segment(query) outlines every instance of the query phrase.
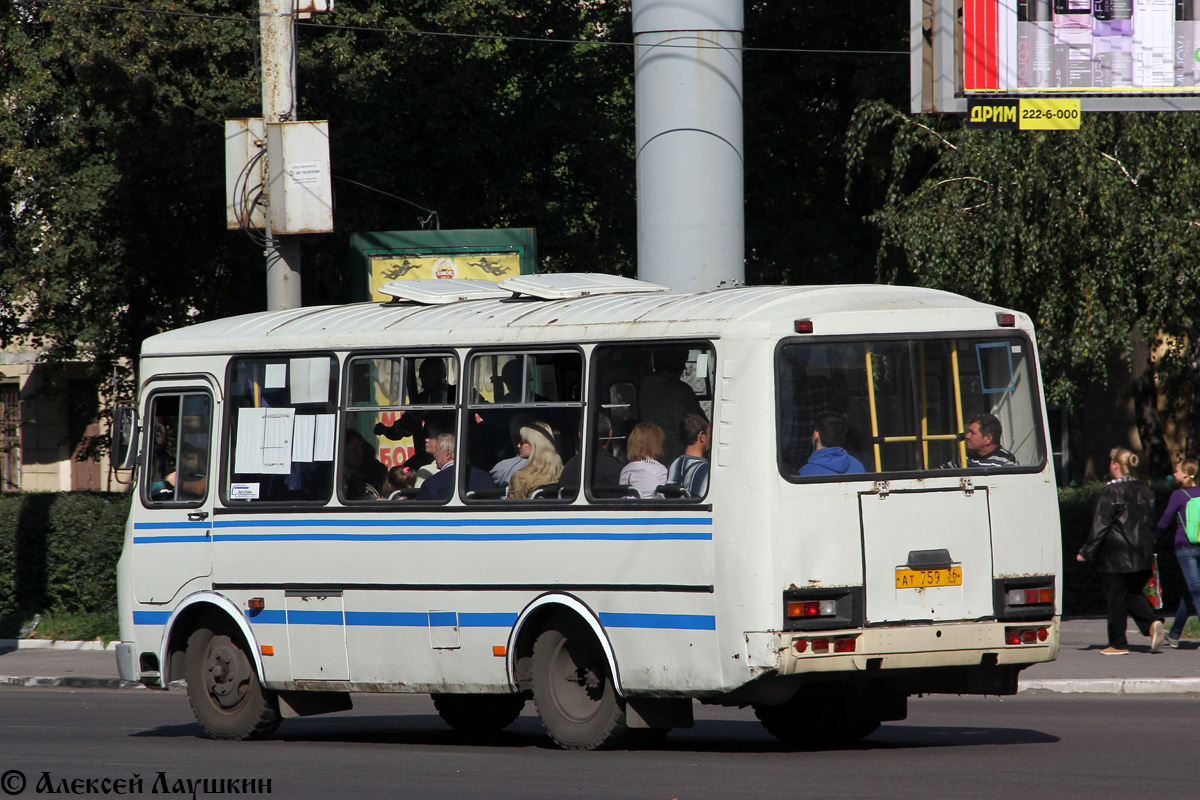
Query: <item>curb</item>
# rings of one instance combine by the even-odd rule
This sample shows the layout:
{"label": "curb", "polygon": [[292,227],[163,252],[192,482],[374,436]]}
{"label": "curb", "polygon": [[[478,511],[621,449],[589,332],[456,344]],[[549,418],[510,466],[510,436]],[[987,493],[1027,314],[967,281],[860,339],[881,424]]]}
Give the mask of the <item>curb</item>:
{"label": "curb", "polygon": [[0,639],[0,651],[11,650],[55,650],[78,651],[115,651],[117,642],[104,643],[98,640],[90,641],[79,641],[36,639]]}
{"label": "curb", "polygon": [[147,689],[144,685],[136,681],[124,681],[118,678],[64,677],[38,677],[0,676],[0,685],[7,686],[16,686],[34,688],[51,688],[56,687],[82,689]]}
{"label": "curb", "polygon": [[1165,694],[1200,693],[1200,678],[1132,678],[1128,679],[1062,679],[1021,681],[1019,685],[1019,693],[1038,691],[1067,694]]}

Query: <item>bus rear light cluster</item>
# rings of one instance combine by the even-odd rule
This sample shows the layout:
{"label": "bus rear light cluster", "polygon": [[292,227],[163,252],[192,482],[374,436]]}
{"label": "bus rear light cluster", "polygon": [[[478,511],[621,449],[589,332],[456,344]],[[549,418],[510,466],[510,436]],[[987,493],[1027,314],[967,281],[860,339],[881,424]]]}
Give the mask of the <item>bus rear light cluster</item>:
{"label": "bus rear light cluster", "polygon": [[810,650],[814,653],[851,653],[856,652],[856,644],[859,634],[842,636],[828,637],[818,637],[809,639],[799,638],[794,641],[793,646],[797,653],[804,653]]}
{"label": "bus rear light cluster", "polygon": [[1011,622],[1042,620],[1049,620],[1054,617],[1056,604],[1056,578],[1052,575],[1031,575],[995,578],[994,583],[994,591],[993,595],[997,620]]}
{"label": "bus rear light cluster", "polygon": [[824,617],[834,617],[837,612],[837,602],[833,599],[814,599],[812,600],[790,600],[786,602],[786,615],[788,619],[800,619]]}
{"label": "bus rear light cluster", "polygon": [[1033,605],[1045,605],[1054,603],[1054,591],[1052,586],[1045,586],[1041,587],[1009,589],[1006,593],[1006,600],[1009,607]]}
{"label": "bus rear light cluster", "polygon": [[1027,628],[1005,627],[1005,645],[1019,645],[1045,643],[1049,635],[1048,628],[1044,627],[1036,628]]}

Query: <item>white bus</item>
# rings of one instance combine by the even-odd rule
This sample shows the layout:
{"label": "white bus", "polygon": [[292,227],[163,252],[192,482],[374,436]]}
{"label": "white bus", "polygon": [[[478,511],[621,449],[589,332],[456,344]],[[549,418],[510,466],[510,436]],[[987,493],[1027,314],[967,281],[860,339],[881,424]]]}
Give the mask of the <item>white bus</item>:
{"label": "white bus", "polygon": [[[142,348],[138,405],[120,415],[137,486],[119,567],[120,675],[162,689],[184,679],[197,720],[214,738],[269,736],[285,717],[348,709],[355,692],[430,693],[443,720],[462,731],[499,730],[514,720],[530,696],[549,736],[565,749],[606,748],[692,724],[693,702],[753,707],[770,733],[801,746],[855,740],[905,715],[910,694],[1013,694],[1020,669],[1058,654],[1061,552],[1056,495],[1033,330],[1027,316],[939,291],[883,286],[744,287],[678,295],[638,281],[593,275],[540,275],[485,282],[432,280],[389,283],[391,302],[305,308],[208,322],[151,337]],[[692,492],[665,482],[640,493],[613,473],[632,447],[640,468],[669,463],[690,442],[684,415],[698,412],[711,423],[708,487]],[[530,425],[552,438],[566,475],[516,500],[488,474],[519,454]],[[425,441],[443,448],[438,492],[383,482],[391,466],[415,468]]]}

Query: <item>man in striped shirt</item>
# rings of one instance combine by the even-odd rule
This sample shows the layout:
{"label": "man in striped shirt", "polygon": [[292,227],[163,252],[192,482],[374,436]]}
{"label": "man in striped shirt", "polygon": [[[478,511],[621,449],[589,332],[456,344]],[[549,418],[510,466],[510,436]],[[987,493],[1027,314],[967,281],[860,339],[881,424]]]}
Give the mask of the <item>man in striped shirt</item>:
{"label": "man in striped shirt", "polygon": [[964,435],[967,448],[967,467],[996,467],[1017,466],[1018,462],[1011,452],[1004,449],[1001,445],[1002,426],[998,418],[990,413],[981,413],[972,418]]}

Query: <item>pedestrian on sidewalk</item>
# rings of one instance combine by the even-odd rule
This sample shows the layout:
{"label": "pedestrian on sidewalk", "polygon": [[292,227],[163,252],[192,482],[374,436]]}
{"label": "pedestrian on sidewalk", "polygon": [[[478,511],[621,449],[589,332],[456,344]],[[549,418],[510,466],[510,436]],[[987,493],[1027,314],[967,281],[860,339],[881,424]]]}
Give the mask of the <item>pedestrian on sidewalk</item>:
{"label": "pedestrian on sidewalk", "polygon": [[1195,615],[1200,607],[1200,544],[1193,543],[1186,537],[1184,508],[1190,499],[1200,497],[1200,486],[1196,486],[1196,476],[1200,468],[1200,461],[1194,458],[1182,459],[1176,466],[1173,477],[1181,487],[1171,494],[1168,505],[1157,526],[1159,531],[1166,531],[1174,527],[1174,550],[1186,585],[1165,643],[1167,647],[1176,646],[1189,616]]}
{"label": "pedestrian on sidewalk", "polygon": [[1155,496],[1150,488],[1131,474],[1139,462],[1136,454],[1124,448],[1114,448],[1110,454],[1109,472],[1112,478],[1099,495],[1089,535],[1076,556],[1077,560],[1093,562],[1100,573],[1107,597],[1107,618],[1108,646],[1100,652],[1105,655],[1120,655],[1129,653],[1126,634],[1127,616],[1132,616],[1141,633],[1151,638],[1151,652],[1159,652],[1165,637],[1163,618],[1158,616],[1142,591],[1152,573],[1156,532],[1151,524]]}

